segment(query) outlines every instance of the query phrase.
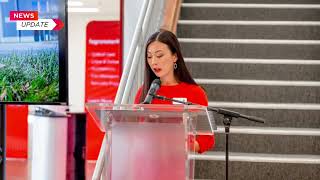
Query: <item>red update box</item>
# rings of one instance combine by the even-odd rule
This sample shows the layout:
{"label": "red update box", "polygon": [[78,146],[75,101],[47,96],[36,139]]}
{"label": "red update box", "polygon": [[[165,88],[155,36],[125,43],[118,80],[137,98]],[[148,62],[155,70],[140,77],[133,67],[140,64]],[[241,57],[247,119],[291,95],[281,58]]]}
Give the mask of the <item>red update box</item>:
{"label": "red update box", "polygon": [[25,21],[29,20],[30,21],[38,20],[38,12],[36,11],[10,11],[10,21],[23,21],[21,20]]}

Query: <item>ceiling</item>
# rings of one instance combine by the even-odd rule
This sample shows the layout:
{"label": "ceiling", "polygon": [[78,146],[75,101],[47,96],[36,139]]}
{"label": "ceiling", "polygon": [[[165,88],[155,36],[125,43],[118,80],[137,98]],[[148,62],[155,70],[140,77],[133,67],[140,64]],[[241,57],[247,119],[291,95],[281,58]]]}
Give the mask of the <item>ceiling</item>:
{"label": "ceiling", "polygon": [[118,4],[120,0],[68,0],[68,11],[72,13],[103,13],[103,11],[108,10],[106,9],[110,10],[110,7],[118,7],[113,5]]}

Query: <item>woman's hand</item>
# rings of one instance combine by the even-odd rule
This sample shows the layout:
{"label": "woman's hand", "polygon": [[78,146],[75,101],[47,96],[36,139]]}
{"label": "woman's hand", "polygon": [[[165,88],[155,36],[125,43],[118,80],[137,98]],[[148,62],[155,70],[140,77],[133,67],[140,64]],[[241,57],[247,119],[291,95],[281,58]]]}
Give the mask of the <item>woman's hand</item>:
{"label": "woman's hand", "polygon": [[197,140],[195,140],[194,143],[194,152],[199,152],[200,148],[199,144]]}
{"label": "woman's hand", "polygon": [[193,152],[199,152],[200,148],[200,146],[198,142],[195,137],[196,136],[190,135],[188,137],[188,142],[189,150]]}

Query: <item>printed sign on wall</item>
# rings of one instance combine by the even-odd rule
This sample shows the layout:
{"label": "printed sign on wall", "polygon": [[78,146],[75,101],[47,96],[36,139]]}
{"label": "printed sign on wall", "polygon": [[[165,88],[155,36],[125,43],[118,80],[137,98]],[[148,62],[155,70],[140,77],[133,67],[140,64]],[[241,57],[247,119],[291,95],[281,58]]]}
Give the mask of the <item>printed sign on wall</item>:
{"label": "printed sign on wall", "polygon": [[115,97],[120,80],[121,72],[121,61],[120,30],[120,26],[119,21],[93,21],[88,24],[87,29],[86,52],[86,91],[85,96],[86,102],[102,102],[111,103]]}

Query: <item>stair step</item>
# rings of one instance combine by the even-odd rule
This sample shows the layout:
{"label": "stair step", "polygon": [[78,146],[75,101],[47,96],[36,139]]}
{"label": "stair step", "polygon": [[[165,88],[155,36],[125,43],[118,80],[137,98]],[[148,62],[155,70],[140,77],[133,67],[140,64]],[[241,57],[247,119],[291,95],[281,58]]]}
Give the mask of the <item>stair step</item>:
{"label": "stair step", "polygon": [[[291,154],[311,154],[318,155],[320,151],[320,136],[309,136],[277,135],[255,134],[229,134],[229,150],[234,152],[257,153],[268,153]],[[225,151],[225,134],[215,133],[215,144],[214,151]],[[317,130],[320,132],[320,129]]]}
{"label": "stair step", "polygon": [[[229,150],[233,152],[258,153],[269,153],[292,154],[313,154],[317,155],[320,151],[320,128],[317,129],[313,128],[290,128],[268,127],[263,127],[261,123],[256,123],[257,126],[253,127],[247,126],[237,126],[231,125],[229,139]],[[225,151],[225,130],[224,126],[218,126],[214,132],[215,136],[215,146],[211,151]],[[202,123],[198,121],[197,126],[197,130],[198,134],[206,134],[210,132],[209,128],[207,127],[207,123]],[[235,119],[233,122],[240,121]],[[265,124],[268,125],[268,119]]]}
{"label": "stair step", "polygon": [[[304,104],[274,103],[266,103],[262,102],[258,103],[242,102],[243,103],[235,102],[224,102],[210,101],[209,106],[213,107],[224,108],[238,112],[242,114],[253,116],[260,117],[266,120],[264,124],[253,122],[240,118],[233,121],[232,124],[234,126],[252,126],[275,127],[281,127],[304,128],[320,128],[320,104]],[[223,116],[218,114],[214,114],[215,124],[219,126],[223,126]]]}
{"label": "stair step", "polygon": [[256,26],[260,25],[269,26],[320,26],[320,21],[258,21],[234,20],[180,20],[179,19],[178,24],[183,25],[239,25]]}
{"label": "stair step", "polygon": [[243,79],[250,79],[263,80],[267,77],[269,81],[270,80],[299,81],[320,81],[320,65],[316,64],[316,65],[311,64],[309,65],[282,64],[251,64],[219,63],[208,63],[188,62],[187,60],[186,64],[194,78],[203,79],[207,78],[224,79],[234,79],[238,80]]}
{"label": "stair step", "polygon": [[286,45],[320,45],[320,40],[298,40],[278,39],[225,39],[207,38],[179,38],[179,41],[183,43],[214,43],[233,44],[261,44]]}
{"label": "stair step", "polygon": [[320,86],[315,87],[293,86],[276,86],[254,85],[243,85],[209,84],[199,84],[206,90],[209,101],[217,101],[224,102],[222,101],[233,102],[250,102],[279,103],[311,103],[309,104],[315,103],[319,103],[320,107]]}
{"label": "stair step", "polygon": [[[241,126],[231,126],[229,134],[233,134],[260,135],[276,135],[295,136],[320,136],[320,128],[317,129],[313,128],[289,128],[269,127],[259,127]],[[216,133],[214,134],[224,134],[225,130],[224,126],[217,126],[217,128],[214,132]]]}
{"label": "stair step", "polygon": [[198,84],[207,85],[219,85],[217,84],[224,85],[231,85],[250,86],[277,86],[288,87],[286,86],[295,87],[320,87],[320,81],[291,81],[271,80],[262,80],[242,79],[196,79],[195,80]]}
{"label": "stair step", "polygon": [[[320,155],[316,155],[300,154],[296,155],[296,154],[292,155],[288,154],[276,154],[254,153],[250,153],[230,152],[229,150],[229,161],[232,162],[259,162],[278,163],[282,163],[303,164],[320,164]],[[201,160],[210,160],[221,161],[225,161],[225,152],[222,151],[218,152],[209,151],[202,154],[190,154],[189,157],[190,159]]]}
{"label": "stair step", "polygon": [[243,58],[280,59],[320,59],[320,45],[315,45],[283,44],[248,44],[226,43],[191,43],[181,42],[182,51],[185,57],[195,57],[202,58],[200,57],[211,58]]}
{"label": "stair step", "polygon": [[181,7],[184,8],[244,8],[269,9],[320,9],[320,4],[277,4],[271,3],[273,4],[261,3],[182,3]]}
{"label": "stair step", "polygon": [[276,8],[236,8],[230,7],[232,8],[214,7],[200,7],[195,8],[191,7],[181,7],[180,20],[253,20],[268,21],[272,20],[293,21],[320,21],[320,9],[303,9],[281,8],[282,9]]}
{"label": "stair step", "polygon": [[[320,3],[319,0],[241,0],[240,2],[243,3],[265,3],[282,4],[318,4]],[[239,1],[240,0],[185,0],[182,2],[187,3],[239,3]]]}
{"label": "stair step", "polygon": [[[267,123],[263,124],[257,123],[241,119],[232,122],[234,126],[254,126],[277,127],[289,127],[312,128],[320,128],[320,104],[305,104],[293,103],[289,104],[281,103],[272,103],[258,102],[254,103],[246,102],[227,102],[209,101],[209,106],[221,108],[224,108],[238,112],[243,114],[260,117],[265,119]],[[223,119],[222,115],[215,114],[214,117],[217,125],[222,125]]]}
{"label": "stair step", "polygon": [[[257,180],[268,179],[279,180],[288,179],[311,180],[318,180],[320,176],[319,156],[307,155],[289,155],[277,154],[273,155],[263,154],[235,153],[230,153],[229,172],[229,179],[246,180],[251,179]],[[216,153],[210,153],[209,159],[205,157],[209,154],[203,155],[202,154],[203,158],[197,158],[195,168],[195,178],[200,179],[225,179],[225,171],[224,152]]]}
{"label": "stair step", "polygon": [[298,60],[286,59],[256,59],[236,58],[189,58],[187,57],[183,60],[187,63],[217,63],[240,64],[269,64],[286,65],[290,64],[295,65],[320,65],[320,60],[310,60],[302,59]]}
{"label": "stair step", "polygon": [[301,40],[320,40],[320,26],[277,26],[255,25],[256,26],[250,25],[207,25],[209,24],[201,25],[197,25],[179,24],[177,30],[177,36],[180,38],[206,38],[225,39],[229,38],[234,39],[285,39],[290,40],[288,39]]}
{"label": "stair step", "polygon": [[[300,107],[296,104],[281,104],[287,108],[291,108],[285,105],[291,105],[292,109],[276,109],[277,106],[274,106],[274,108],[264,109],[260,109],[258,108],[254,109],[254,105],[259,105],[259,103],[251,103],[253,104],[252,108],[239,108],[223,107],[220,102],[220,108],[224,108],[238,112],[242,114],[259,117],[265,119],[265,124],[249,121],[241,118],[235,119],[231,122],[233,127],[243,126],[254,127],[254,128],[259,127],[271,127],[276,128],[274,127],[285,128],[320,128],[320,111],[315,108],[311,111],[306,104],[304,107],[306,109],[294,109],[293,105]],[[218,114],[214,113],[213,118],[214,116],[215,124],[219,126],[223,126],[223,116]],[[197,126],[199,130],[205,131],[209,131],[206,123],[198,122]],[[216,103],[210,101],[209,105],[215,106]],[[271,104],[265,103],[260,103],[260,107],[262,104],[267,105]],[[244,103],[239,103],[238,107]],[[280,106],[278,104],[273,104],[276,105]]]}
{"label": "stair step", "polygon": [[[218,106],[219,104],[220,108],[224,108],[238,112],[242,114],[260,117],[265,119],[266,121],[264,124],[252,122],[244,119],[239,118],[232,121],[232,127],[243,126],[257,127],[261,126],[263,127],[296,128],[320,128],[320,105],[292,104],[277,104],[265,103],[251,103],[251,108],[244,108],[248,107],[248,103],[222,103],[210,102],[209,104],[213,106]],[[215,123],[219,126],[223,126],[223,115],[214,114]],[[229,104],[237,105],[238,108],[232,107],[224,107],[223,104]],[[264,109],[261,108],[264,107]]]}
{"label": "stair step", "polygon": [[320,110],[320,104],[316,104],[296,103],[276,103],[256,102],[236,102],[216,101],[209,101],[208,105],[214,107],[233,108],[239,108],[258,109],[284,109],[307,110]]}

